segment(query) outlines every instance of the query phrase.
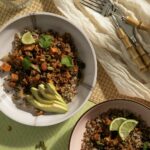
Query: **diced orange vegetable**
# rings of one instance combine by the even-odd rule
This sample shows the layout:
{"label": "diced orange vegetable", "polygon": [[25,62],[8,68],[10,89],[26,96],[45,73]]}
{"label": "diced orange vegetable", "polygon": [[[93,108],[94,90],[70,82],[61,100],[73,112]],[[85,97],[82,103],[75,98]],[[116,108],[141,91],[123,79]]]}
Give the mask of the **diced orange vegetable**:
{"label": "diced orange vegetable", "polygon": [[23,57],[22,56],[18,56],[17,59],[22,61],[23,59]]}
{"label": "diced orange vegetable", "polygon": [[42,111],[37,111],[36,114],[36,116],[39,116],[44,114],[44,112]]}
{"label": "diced orange vegetable", "polygon": [[53,80],[49,79],[48,82],[48,83],[52,83],[53,85]]}
{"label": "diced orange vegetable", "polygon": [[117,145],[119,142],[118,138],[116,138],[112,140],[113,144],[113,145]]}
{"label": "diced orange vegetable", "polygon": [[27,51],[25,50],[32,51],[35,47],[35,45],[33,44],[31,45],[24,45],[23,50],[24,50]]}
{"label": "diced orange vegetable", "polygon": [[44,71],[48,70],[47,69],[47,63],[45,62],[41,64],[41,69]]}
{"label": "diced orange vegetable", "polygon": [[71,76],[69,72],[67,71],[65,74],[65,75],[68,80]]}
{"label": "diced orange vegetable", "polygon": [[55,48],[51,48],[51,52],[54,53],[58,53],[58,48],[54,47]]}
{"label": "diced orange vegetable", "polygon": [[5,72],[9,72],[11,69],[11,65],[10,65],[7,63],[3,63],[1,67],[0,68],[1,70]]}
{"label": "diced orange vegetable", "polygon": [[78,66],[76,64],[73,68],[75,72],[78,72]]}
{"label": "diced orange vegetable", "polygon": [[101,136],[97,133],[95,133],[94,136],[94,140],[98,141],[100,137]]}
{"label": "diced orange vegetable", "polygon": [[11,81],[17,81],[19,78],[17,74],[13,73],[11,75]]}

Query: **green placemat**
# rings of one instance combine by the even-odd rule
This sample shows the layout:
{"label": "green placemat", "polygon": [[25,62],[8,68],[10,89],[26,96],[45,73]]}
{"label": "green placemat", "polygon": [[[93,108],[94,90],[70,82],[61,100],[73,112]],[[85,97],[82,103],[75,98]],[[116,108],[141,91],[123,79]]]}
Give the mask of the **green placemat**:
{"label": "green placemat", "polygon": [[[87,102],[81,110],[71,118],[68,120],[62,123],[58,124],[54,126],[44,127],[32,127],[20,124],[8,118],[0,112],[0,150],[35,150],[35,145],[37,145],[40,141],[44,141],[45,144],[47,148],[47,150],[67,150],[70,136],[72,129],[74,126],[79,117],[88,109],[94,105],[95,104],[91,102]],[[41,149],[36,149],[39,150]]]}

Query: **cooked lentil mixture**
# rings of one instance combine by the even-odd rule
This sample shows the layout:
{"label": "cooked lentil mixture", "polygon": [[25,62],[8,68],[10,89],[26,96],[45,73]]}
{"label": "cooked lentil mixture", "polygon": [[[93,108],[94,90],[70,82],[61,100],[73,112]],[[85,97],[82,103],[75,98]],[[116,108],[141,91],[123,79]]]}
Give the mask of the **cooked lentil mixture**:
{"label": "cooked lentil mixture", "polygon": [[[149,128],[146,124],[140,117],[136,116],[128,111],[127,110],[111,109],[106,112],[101,114],[95,118],[91,120],[89,120],[86,124],[86,130],[84,134],[84,137],[82,142],[82,146],[81,150],[150,150],[150,126]],[[125,141],[122,140],[118,134],[118,132],[116,131],[109,131],[109,126],[114,119],[118,117],[123,117],[129,119],[134,119],[138,121],[139,122],[138,124]]]}
{"label": "cooked lentil mixture", "polygon": [[[64,99],[67,103],[71,101],[74,96],[77,92],[77,86],[81,78],[82,70],[86,66],[78,57],[78,52],[75,46],[71,36],[69,33],[65,33],[62,35],[52,30],[45,32],[38,30],[30,31],[32,30],[26,30],[20,35],[16,34],[14,39],[13,46],[13,50],[9,53],[8,57],[3,58],[4,63],[0,67],[0,72],[9,72],[9,76],[6,79],[7,84],[14,90],[16,91],[14,95],[16,99],[19,98],[23,98],[25,94],[30,94],[30,87],[36,87],[40,84],[51,82],[55,85],[57,91]],[[27,45],[23,44],[21,40],[21,36],[26,32],[30,32],[36,41],[35,43]],[[50,44],[48,48],[46,44]]]}

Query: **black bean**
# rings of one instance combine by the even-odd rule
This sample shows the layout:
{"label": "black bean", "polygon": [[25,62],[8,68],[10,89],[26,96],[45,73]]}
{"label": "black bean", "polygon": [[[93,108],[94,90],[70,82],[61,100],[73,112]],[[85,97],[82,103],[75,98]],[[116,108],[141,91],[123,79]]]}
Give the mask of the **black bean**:
{"label": "black bean", "polygon": [[118,131],[112,131],[111,134],[111,139],[115,139],[118,135]]}

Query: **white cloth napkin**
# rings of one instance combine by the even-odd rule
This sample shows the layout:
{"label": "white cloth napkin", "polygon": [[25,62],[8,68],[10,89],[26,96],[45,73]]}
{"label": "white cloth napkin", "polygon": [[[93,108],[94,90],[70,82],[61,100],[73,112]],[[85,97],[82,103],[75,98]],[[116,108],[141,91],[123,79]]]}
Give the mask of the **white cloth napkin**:
{"label": "white cloth napkin", "polygon": [[[72,0],[53,0],[56,6],[68,19],[85,32],[86,34],[92,42],[97,56],[97,60],[101,63],[104,68],[113,81],[117,88],[120,93],[130,96],[142,98],[150,101],[150,71],[147,73],[141,73],[138,69],[133,63],[130,59],[128,54],[124,46],[117,36],[114,28],[113,23],[110,17],[105,17],[90,9],[86,8],[87,11],[96,19],[99,24],[99,31],[96,30],[96,28],[88,18],[80,11],[76,8]],[[148,0],[113,0],[124,13],[140,20],[146,23],[150,24],[150,1]],[[139,40],[142,44],[146,51],[150,53],[150,33],[138,29],[136,34]]]}

